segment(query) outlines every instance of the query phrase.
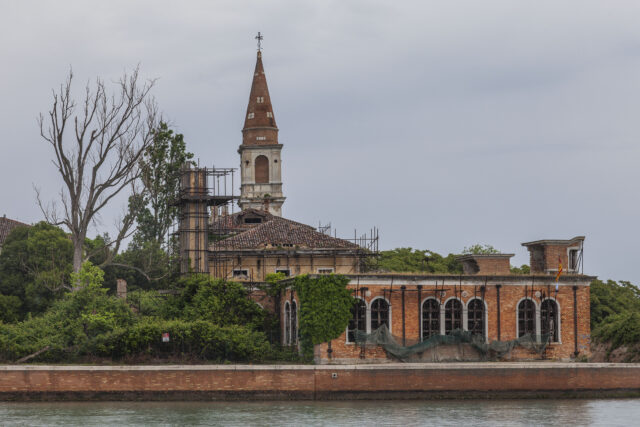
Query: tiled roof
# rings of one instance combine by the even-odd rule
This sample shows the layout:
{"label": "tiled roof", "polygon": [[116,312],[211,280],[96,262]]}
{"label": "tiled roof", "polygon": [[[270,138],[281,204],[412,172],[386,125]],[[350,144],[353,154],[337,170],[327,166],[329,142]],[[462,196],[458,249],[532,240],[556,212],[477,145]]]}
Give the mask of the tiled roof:
{"label": "tiled roof", "polygon": [[271,215],[269,219],[246,230],[212,245],[211,250],[258,249],[284,247],[295,247],[301,249],[359,249],[358,245],[343,239],[336,238],[326,234],[318,232],[314,227],[276,216]]}
{"label": "tiled roof", "polygon": [[213,220],[209,228],[214,232],[218,230],[224,233],[226,231],[240,231],[255,227],[259,223],[245,223],[244,220],[246,217],[261,218],[263,223],[269,221],[275,216],[266,211],[254,209],[245,209],[245,210],[228,215],[223,215],[218,217]]}
{"label": "tiled roof", "polygon": [[4,217],[0,217],[0,247],[3,245],[7,237],[12,230],[17,227],[22,226],[29,226],[27,224]]}

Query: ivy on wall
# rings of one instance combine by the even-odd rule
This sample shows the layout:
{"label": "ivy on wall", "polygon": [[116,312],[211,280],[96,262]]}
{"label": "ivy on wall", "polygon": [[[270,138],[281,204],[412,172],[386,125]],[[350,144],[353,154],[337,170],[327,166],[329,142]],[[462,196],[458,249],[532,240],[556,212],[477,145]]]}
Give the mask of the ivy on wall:
{"label": "ivy on wall", "polygon": [[293,285],[299,300],[299,327],[302,350],[305,356],[312,356],[313,346],[339,337],[345,330],[351,316],[351,310],[355,301],[347,287],[349,279],[341,275],[332,274],[311,279],[308,275],[297,276]]}

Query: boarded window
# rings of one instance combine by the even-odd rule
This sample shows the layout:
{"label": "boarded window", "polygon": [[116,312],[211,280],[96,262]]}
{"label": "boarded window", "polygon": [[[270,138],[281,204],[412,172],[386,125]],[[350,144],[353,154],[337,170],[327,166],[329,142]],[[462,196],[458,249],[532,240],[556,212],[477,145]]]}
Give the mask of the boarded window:
{"label": "boarded window", "polygon": [[351,313],[352,317],[349,321],[347,335],[347,341],[351,343],[355,342],[355,333],[357,329],[362,332],[366,332],[366,306],[365,302],[361,299],[357,299],[357,301],[351,309]]}
{"label": "boarded window", "polygon": [[533,301],[529,299],[525,299],[520,302],[518,306],[518,337],[521,337],[527,334],[535,335],[536,332],[535,327],[535,305]]}
{"label": "boarded window", "polygon": [[468,323],[467,328],[469,332],[474,335],[479,335],[483,337],[485,336],[484,327],[485,323],[484,316],[484,305],[482,301],[478,299],[474,299],[469,302],[468,309]]}
{"label": "boarded window", "polygon": [[440,303],[434,299],[428,299],[423,303],[422,310],[422,339],[424,340],[429,338],[432,336],[440,334]]}
{"label": "boarded window", "polygon": [[269,163],[267,157],[263,155],[261,155],[256,158],[255,163],[255,183],[269,183]]}
{"label": "boarded window", "polygon": [[286,301],[284,307],[284,345],[291,345],[291,309],[290,305],[288,301]]}
{"label": "boarded window", "polygon": [[454,330],[458,329],[462,329],[462,305],[460,301],[456,299],[451,299],[446,303],[445,308],[445,334],[448,335]]}
{"label": "boarded window", "polygon": [[549,342],[558,342],[558,315],[557,304],[554,300],[548,299],[542,302],[541,307],[540,313],[541,321],[541,331],[542,335],[549,335]]}

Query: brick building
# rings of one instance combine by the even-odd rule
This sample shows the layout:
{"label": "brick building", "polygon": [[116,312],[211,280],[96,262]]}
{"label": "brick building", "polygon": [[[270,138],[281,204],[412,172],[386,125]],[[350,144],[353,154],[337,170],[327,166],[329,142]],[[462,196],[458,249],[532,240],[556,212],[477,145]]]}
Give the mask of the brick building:
{"label": "brick building", "polygon": [[[442,275],[369,273],[362,270],[362,260],[369,252],[354,242],[334,237],[310,226],[282,217],[283,195],[281,178],[282,152],[260,50],[258,53],[240,145],[241,192],[239,197],[209,194],[207,182],[209,172],[205,169],[186,169],[183,175],[180,225],[182,272],[198,272],[242,282],[251,288],[271,273],[281,272],[289,277],[301,274],[344,274],[350,279],[349,287],[358,300],[352,311],[352,320],[342,336],[316,348],[318,362],[365,362],[391,360],[382,347],[364,348],[354,344],[355,331],[370,333],[384,324],[403,347],[435,336],[445,336],[456,330],[464,330],[489,342],[496,341],[505,342],[529,335],[550,341],[543,356],[554,359],[565,359],[588,354],[590,337],[589,284],[594,278],[580,274],[584,236],[568,240],[541,240],[524,243],[531,255],[531,274],[513,275],[510,270],[510,254],[461,255],[457,257],[465,272],[460,276]],[[252,297],[265,308],[280,311],[283,345],[298,345],[298,300],[294,292],[288,289],[277,308],[275,300],[260,292],[252,292]],[[540,356],[522,348],[517,348],[508,354],[511,359],[532,359]],[[422,355],[423,359],[439,360],[448,358],[437,352]],[[241,212],[229,213],[226,206],[237,199]],[[565,269],[556,285],[555,278],[560,263]]]}

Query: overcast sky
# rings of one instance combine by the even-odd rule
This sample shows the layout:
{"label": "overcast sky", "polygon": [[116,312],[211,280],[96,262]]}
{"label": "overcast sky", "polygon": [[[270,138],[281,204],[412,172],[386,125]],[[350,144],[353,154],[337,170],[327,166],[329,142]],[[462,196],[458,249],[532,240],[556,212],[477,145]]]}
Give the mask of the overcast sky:
{"label": "overcast sky", "polygon": [[[203,164],[238,168],[238,152],[255,59],[255,33],[264,33],[264,63],[283,150],[284,216],[313,225],[331,222],[343,237],[379,226],[381,249],[407,246],[454,254],[475,243],[491,244],[502,251],[516,253],[513,264],[528,263],[528,254],[519,243],[543,238],[566,239],[585,234],[584,273],[639,283],[638,253],[640,206],[640,2],[636,1],[343,1],[18,1],[0,0],[0,121],[2,150],[0,156],[0,214],[30,223],[43,219],[35,203],[34,184],[53,200],[62,183],[50,161],[53,151],[40,137],[35,118],[51,106],[51,89],[59,85],[73,66],[77,95],[86,81],[99,76],[110,82],[140,63],[142,76],[159,79],[153,92],[162,112],[185,137],[188,147]],[[117,206],[104,213],[99,229],[110,229]]]}

